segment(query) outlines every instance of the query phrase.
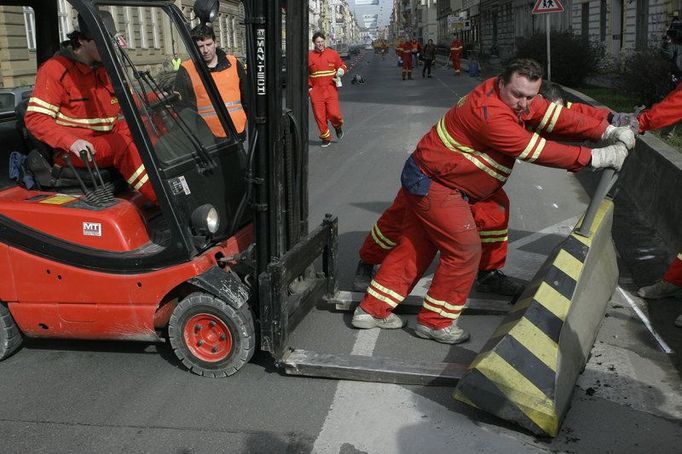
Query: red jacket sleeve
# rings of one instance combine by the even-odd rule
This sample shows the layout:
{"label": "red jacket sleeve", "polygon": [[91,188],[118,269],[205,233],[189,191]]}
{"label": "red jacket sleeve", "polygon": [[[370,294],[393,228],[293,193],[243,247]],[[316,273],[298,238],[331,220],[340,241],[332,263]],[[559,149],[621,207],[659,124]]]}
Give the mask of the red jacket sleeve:
{"label": "red jacket sleeve", "polygon": [[67,150],[79,137],[74,134],[74,128],[58,125],[56,121],[60,107],[65,99],[66,95],[64,88],[59,79],[65,68],[56,60],[48,60],[37,72],[35,86],[26,111],[25,120],[26,127],[35,138],[54,148]]}
{"label": "red jacket sleeve", "polygon": [[488,112],[489,120],[484,122],[480,131],[484,131],[483,140],[487,147],[521,160],[546,166],[566,169],[572,171],[577,171],[588,165],[591,159],[591,149],[586,147],[566,145],[546,139],[535,132],[528,131],[517,119],[512,111],[500,111],[498,112]]}
{"label": "red jacket sleeve", "polygon": [[566,108],[572,111],[576,112],[601,120],[607,120],[608,122],[608,117],[611,112],[611,110],[607,108],[600,108],[592,106],[588,104],[580,103],[574,103],[566,102]]}
{"label": "red jacket sleeve", "polygon": [[664,98],[661,102],[654,104],[651,108],[641,113],[638,117],[640,133],[673,125],[682,119],[682,84],[678,84],[678,86]]}
{"label": "red jacket sleeve", "polygon": [[348,71],[348,69],[338,53],[339,52],[335,52],[335,69],[337,69],[342,68],[344,71],[344,73]]}
{"label": "red jacket sleeve", "polygon": [[609,123],[605,120],[591,116],[584,115],[572,109],[568,109],[544,98],[537,96],[532,102],[529,108],[530,112],[523,120],[529,125],[538,133],[542,135],[559,138],[582,141],[587,140],[596,142],[600,140]]}

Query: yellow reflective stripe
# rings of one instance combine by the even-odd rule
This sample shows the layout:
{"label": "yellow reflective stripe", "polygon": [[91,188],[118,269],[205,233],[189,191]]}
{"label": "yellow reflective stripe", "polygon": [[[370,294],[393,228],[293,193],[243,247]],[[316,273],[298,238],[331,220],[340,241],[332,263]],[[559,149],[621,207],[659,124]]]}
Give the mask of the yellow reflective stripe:
{"label": "yellow reflective stripe", "polygon": [[87,125],[91,125],[95,124],[102,123],[106,124],[115,122],[118,117],[113,117],[91,118],[83,119],[68,117],[60,112],[56,114],[58,118],[63,120],[68,121],[79,124]]}
{"label": "yellow reflective stripe", "polygon": [[331,76],[336,74],[336,71],[321,71],[319,72],[315,72],[309,75],[309,77],[314,78],[320,77]]}
{"label": "yellow reflective stripe", "polygon": [[370,287],[369,289],[368,287],[367,293],[379,300],[384,302],[390,306],[394,308],[399,304],[388,297],[378,293]]}
{"label": "yellow reflective stripe", "polygon": [[537,131],[541,131],[545,126],[549,120],[552,114],[556,108],[557,104],[553,102],[551,102],[537,129]]}
{"label": "yellow reflective stripe", "polygon": [[140,179],[140,180],[134,187],[135,190],[139,190],[148,180],[149,178],[147,174],[145,174],[143,178]]}
{"label": "yellow reflective stripe", "polygon": [[[442,118],[436,125],[437,133],[442,143],[450,150],[460,153],[477,167],[492,177],[504,182],[508,179],[508,175],[511,173],[511,169],[498,163],[487,155],[460,144],[451,137],[447,131]],[[481,162],[481,159],[494,168],[492,169]],[[500,170],[502,173],[496,171],[495,169]]]}
{"label": "yellow reflective stripe", "polygon": [[479,234],[479,235],[484,236],[490,236],[506,234],[508,233],[508,229],[504,229],[502,230],[480,231]]}
{"label": "yellow reflective stripe", "polygon": [[59,125],[71,127],[75,127],[94,130],[97,131],[106,131],[104,132],[111,131],[115,125],[100,126],[82,125],[78,124],[74,124],[69,122],[62,121],[58,119],[54,122]]}
{"label": "yellow reflective stripe", "polygon": [[519,154],[519,159],[523,160],[527,159],[526,158],[531,152],[535,146],[540,137],[537,133],[533,133],[533,134],[527,145],[520,155]]}
{"label": "yellow reflective stripe", "polygon": [[398,303],[402,302],[404,299],[404,297],[397,293],[379,284],[374,280],[373,279],[369,287],[374,287],[378,290],[396,299]]}
{"label": "yellow reflective stripe", "polygon": [[374,228],[371,231],[371,233],[372,237],[376,244],[380,246],[382,249],[389,250],[393,248],[394,247],[384,243],[376,234]]}
{"label": "yellow reflective stripe", "polygon": [[373,238],[376,243],[380,245],[384,249],[391,249],[396,246],[396,243],[385,237],[380,230],[377,223],[375,224],[372,229],[371,233]]}
{"label": "yellow reflective stripe", "polygon": [[677,254],[677,259],[678,259],[682,261],[682,253],[678,253],[680,254]]}
{"label": "yellow reflective stripe", "polygon": [[452,313],[446,312],[440,308],[438,307],[433,306],[424,301],[423,304],[423,308],[436,313],[442,316],[442,317],[454,320],[458,318],[459,317],[459,313],[454,314]]}
{"label": "yellow reflective stripe", "polygon": [[555,110],[554,114],[552,115],[552,119],[550,123],[547,128],[547,132],[550,133],[554,130],[553,129],[557,122],[561,112],[563,108],[561,105],[557,105],[557,107]]}
{"label": "yellow reflective stripe", "polygon": [[53,111],[56,113],[59,111],[59,107],[48,103],[36,97],[30,97],[29,100],[29,104],[32,103],[38,104],[40,106],[44,107]]}
{"label": "yellow reflective stripe", "polygon": [[569,101],[567,101],[566,104],[566,108],[569,109],[572,107],[573,103]]}
{"label": "yellow reflective stripe", "polygon": [[546,139],[542,138],[540,142],[536,148],[534,153],[533,154],[527,161],[528,162],[534,162],[539,156],[541,152],[546,144]]}
{"label": "yellow reflective stripe", "polygon": [[456,311],[460,312],[463,310],[463,306],[460,306],[454,305],[442,300],[438,300],[432,297],[431,298],[428,294],[426,295],[425,296],[425,300],[429,302],[440,306],[451,311]]}
{"label": "yellow reflective stripe", "polygon": [[326,132],[320,135],[320,137],[324,139],[325,138],[329,137],[331,134],[329,130],[326,131]]}
{"label": "yellow reflective stripe", "polygon": [[508,241],[508,237],[506,235],[505,237],[499,238],[480,238],[480,242],[483,243],[503,242]]}
{"label": "yellow reflective stripe", "polygon": [[51,110],[36,106],[33,106],[29,105],[26,111],[29,112],[34,112],[44,114],[49,116],[53,118],[56,118],[56,113]]}
{"label": "yellow reflective stripe", "polygon": [[127,181],[128,184],[132,184],[139,176],[141,173],[145,171],[145,169],[144,165],[140,165],[140,166],[131,176]]}

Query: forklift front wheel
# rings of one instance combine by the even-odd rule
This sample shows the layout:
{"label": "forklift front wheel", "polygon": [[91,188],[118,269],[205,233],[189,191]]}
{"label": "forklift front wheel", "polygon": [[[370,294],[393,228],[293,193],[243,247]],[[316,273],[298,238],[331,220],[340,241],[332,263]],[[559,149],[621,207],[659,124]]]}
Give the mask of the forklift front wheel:
{"label": "forklift front wheel", "polygon": [[22,342],[22,335],[15,322],[9,310],[4,303],[0,302],[0,360],[2,360],[9,356],[18,349]]}
{"label": "forklift front wheel", "polygon": [[168,334],[170,343],[176,355],[184,365],[194,373],[209,377],[224,377],[232,375],[251,359],[255,350],[255,331],[253,318],[247,304],[243,304],[240,309],[236,309],[220,299],[208,294],[196,292],[191,294],[182,300],[174,310],[168,325]]}

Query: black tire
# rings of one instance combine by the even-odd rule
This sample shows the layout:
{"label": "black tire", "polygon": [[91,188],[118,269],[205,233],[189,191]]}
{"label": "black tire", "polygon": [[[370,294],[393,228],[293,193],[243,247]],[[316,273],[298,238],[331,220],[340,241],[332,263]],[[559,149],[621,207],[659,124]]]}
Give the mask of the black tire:
{"label": "black tire", "polygon": [[180,302],[173,312],[168,325],[168,337],[175,354],[182,363],[193,373],[208,377],[224,377],[232,375],[251,359],[255,351],[255,327],[249,306],[245,304],[236,309],[220,299],[209,294],[197,292],[189,295]]}
{"label": "black tire", "polygon": [[4,303],[0,303],[0,360],[3,360],[13,354],[20,346],[23,340],[22,335],[8,309]]}

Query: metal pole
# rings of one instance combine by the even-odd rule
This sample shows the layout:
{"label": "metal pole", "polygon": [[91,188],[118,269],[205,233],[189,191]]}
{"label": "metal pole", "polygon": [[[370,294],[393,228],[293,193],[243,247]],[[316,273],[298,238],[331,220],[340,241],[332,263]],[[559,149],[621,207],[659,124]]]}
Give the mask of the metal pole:
{"label": "metal pole", "polygon": [[601,178],[589,205],[579,229],[575,232],[583,237],[587,237],[591,236],[591,227],[597,212],[602,202],[618,178],[618,173],[613,169],[605,169],[602,173]]}
{"label": "metal pole", "polygon": [[551,25],[550,20],[550,15],[545,13],[546,21],[546,34],[547,56],[547,80],[551,82],[551,62],[550,41],[550,29]]}

